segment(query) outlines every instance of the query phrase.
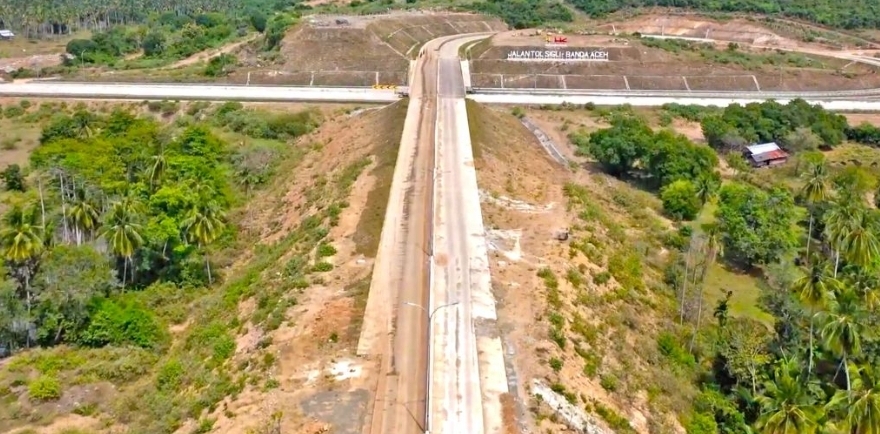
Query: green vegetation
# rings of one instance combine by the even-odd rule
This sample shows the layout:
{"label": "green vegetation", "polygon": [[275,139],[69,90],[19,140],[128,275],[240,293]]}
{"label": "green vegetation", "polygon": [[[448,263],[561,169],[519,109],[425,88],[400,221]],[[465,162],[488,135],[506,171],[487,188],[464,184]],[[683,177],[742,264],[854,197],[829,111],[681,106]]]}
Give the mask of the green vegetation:
{"label": "green vegetation", "polygon": [[832,27],[849,29],[860,28],[880,28],[880,9],[874,4],[864,3],[857,0],[847,0],[836,2],[828,0],[803,0],[797,1],[775,0],[692,0],[685,2],[673,0],[568,0],[572,5],[590,15],[599,16],[636,7],[654,7],[658,6],[684,8],[707,12],[735,12],[782,16],[800,19]]}
{"label": "green vegetation", "polygon": [[778,51],[757,52],[740,50],[737,43],[730,42],[725,49],[717,49],[715,44],[676,39],[642,38],[638,40],[642,45],[653,48],[658,48],[672,53],[685,55],[702,63],[722,65],[736,65],[746,70],[759,71],[778,71],[782,68],[838,69],[839,67],[829,63],[832,59],[813,56],[791,51]]}
{"label": "green vegetation", "polygon": [[719,160],[711,148],[693,143],[683,135],[676,134],[668,130],[652,131],[643,118],[630,113],[614,114],[611,120],[611,127],[593,132],[588,135],[581,130],[570,135],[580,154],[593,156],[610,174],[621,177],[638,176],[654,188],[662,189],[661,197],[667,212],[675,218],[690,220],[696,217],[700,207],[717,189],[719,175],[714,170]]}
{"label": "green vegetation", "polygon": [[[285,320],[285,309],[297,303],[292,288],[311,286],[313,273],[333,268],[319,258],[335,251],[326,238],[332,219],[329,203],[342,201],[363,167],[360,161],[320,186],[304,188],[306,194],[320,199],[298,225],[274,244],[264,245],[238,229],[245,197],[280,173],[291,173],[309,147],[285,146],[285,142],[312,131],[322,119],[314,110],[279,115],[234,105],[191,104],[176,120],[163,125],[156,115],[139,116],[129,109],[99,112],[50,104],[27,108],[21,118],[43,124],[40,146],[32,153],[30,166],[21,174],[21,189],[6,187],[5,212],[0,227],[0,253],[4,262],[0,284],[0,346],[18,352],[0,371],[0,424],[10,427],[53,417],[53,413],[42,415],[38,406],[85,386],[109,381],[114,387],[79,399],[76,412],[103,415],[138,432],[174,432],[188,419],[200,420],[199,429],[209,429],[211,424],[201,417],[202,410],[214,408],[223,399],[241,392],[249,381],[264,380],[268,366],[242,372],[232,360],[243,320],[267,331],[277,327]],[[232,279],[216,275],[216,265],[225,266],[248,245],[255,245],[253,256]],[[283,259],[302,261],[294,276],[275,277],[274,269]],[[253,297],[257,303],[250,317],[238,318],[239,301]],[[265,125],[269,128],[241,128],[236,134],[234,125]],[[221,136],[236,137],[237,146],[229,145]],[[272,126],[277,117],[283,117],[283,127]],[[214,122],[196,121],[198,113]],[[262,282],[269,274],[279,281]],[[182,326],[190,319],[196,327]],[[280,140],[259,138],[267,134]]]}
{"label": "green vegetation", "polygon": [[756,143],[765,143],[774,141],[790,150],[800,150],[806,147],[801,141],[788,143],[792,140],[801,139],[802,136],[789,136],[799,128],[806,128],[818,137],[820,146],[831,147],[838,145],[846,138],[849,131],[853,135],[852,139],[863,138],[858,134],[865,134],[866,141],[870,137],[870,131],[862,129],[851,129],[844,116],[825,111],[819,105],[811,106],[799,98],[784,105],[773,101],[743,105],[734,104],[727,107],[719,113],[702,117],[701,122],[704,137],[711,146],[719,150],[741,150],[743,146]]}
{"label": "green vegetation", "polygon": [[[647,374],[624,379],[613,370],[584,358],[584,372],[592,377],[598,373],[602,388],[629,396],[645,389],[657,415],[674,411],[689,433],[872,433],[880,424],[873,409],[879,401],[875,363],[880,346],[872,331],[877,325],[877,277],[880,265],[880,213],[870,199],[876,195],[878,169],[863,163],[877,160],[875,126],[849,127],[844,117],[797,100],[785,105],[772,102],[705,110],[681,106],[665,106],[662,112],[700,122],[712,148],[739,153],[742,145],[758,141],[777,141],[794,154],[790,164],[761,171],[742,166],[721,181],[714,171],[712,149],[691,144],[668,131],[655,132],[631,110],[616,110],[609,119],[610,127],[591,132],[579,131],[570,136],[582,155],[593,156],[608,173],[628,183],[658,192],[667,213],[678,218],[696,217],[699,221],[683,225],[659,238],[653,226],[633,224],[643,219],[614,192],[591,193],[589,188],[570,184],[564,188],[571,208],[580,218],[572,233],[572,257],[582,254],[607,271],[614,280],[601,279],[612,291],[602,295],[577,293],[577,305],[605,313],[600,320],[612,337],[606,350],[618,354],[616,362],[626,367],[629,362],[619,351],[622,325],[643,333],[638,320],[620,313],[630,309],[653,309],[657,316],[655,340],[659,359],[647,352]],[[580,338],[554,332],[571,324],[572,332],[585,329],[564,314],[550,319],[552,340],[581,345]],[[634,249],[631,245],[659,243],[670,252],[658,255],[648,246]],[[626,211],[625,217],[607,215],[615,210],[610,203]],[[602,190],[613,188],[617,180],[604,182]],[[541,270],[546,284],[553,271]],[[679,147],[664,147],[662,142],[679,143]],[[846,164],[856,157],[863,165]],[[644,342],[636,345],[640,352],[646,352]],[[844,143],[848,138],[867,145]]]}
{"label": "green vegetation", "polygon": [[486,0],[481,2],[474,3],[471,7],[477,11],[491,15],[497,16],[515,29],[531,28],[556,22],[573,22],[573,14],[561,2],[554,0]]}
{"label": "green vegetation", "polygon": [[[13,1],[0,4],[0,22],[16,31],[22,36],[35,39],[71,34],[83,30],[92,31],[89,39],[71,39],[66,46],[67,55],[63,66],[39,72],[20,69],[12,74],[21,78],[43,74],[66,72],[82,66],[99,65],[120,69],[138,69],[162,66],[211,48],[217,48],[229,42],[246,36],[254,31],[264,33],[263,44],[265,50],[274,49],[288,27],[295,22],[298,12],[290,14],[283,12],[295,3],[287,0],[249,0],[242,2],[197,2],[189,4],[153,3],[134,3],[124,5],[102,1],[86,4],[65,2],[40,5]],[[211,77],[226,75],[238,61],[233,55],[224,54],[212,59],[204,70],[203,75]]]}

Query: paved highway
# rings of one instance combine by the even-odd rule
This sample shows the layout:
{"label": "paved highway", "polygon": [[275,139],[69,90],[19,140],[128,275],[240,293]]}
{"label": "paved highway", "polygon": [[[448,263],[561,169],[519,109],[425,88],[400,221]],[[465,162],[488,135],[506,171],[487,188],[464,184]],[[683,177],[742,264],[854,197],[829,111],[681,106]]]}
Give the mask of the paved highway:
{"label": "paved highway", "polygon": [[372,418],[366,432],[370,434],[415,434],[425,432],[428,347],[428,319],[430,276],[429,260],[431,236],[433,152],[437,64],[435,56],[429,55],[419,59],[414,65],[409,102],[376,262],[374,266],[365,319],[358,351],[362,355],[371,354],[382,358],[382,370],[375,396]]}
{"label": "paved highway", "polygon": [[[519,93],[521,94],[474,94],[468,95],[468,99],[487,104],[528,104],[535,105],[571,103],[576,104],[592,103],[598,105],[614,105],[629,104],[635,106],[661,106],[668,103],[675,103],[685,105],[716,106],[723,107],[734,103],[743,104],[766,101],[768,97],[711,98],[691,97],[686,96],[678,97],[662,96],[650,97],[571,95],[536,95]],[[818,104],[829,110],[837,110],[880,111],[880,99],[848,100],[838,100],[804,99],[811,104]],[[785,103],[793,98],[776,98],[781,103]]]}
{"label": "paved highway", "polygon": [[[434,364],[431,396],[432,432],[445,434],[499,432],[501,428],[501,413],[483,411],[493,408],[491,399],[483,400],[476,321],[487,316],[483,303],[487,296],[491,299],[487,253],[465,102],[464,83],[458,53],[459,46],[483,36],[469,36],[449,41],[440,48],[436,135],[436,163],[434,225],[434,271],[433,298],[435,307],[458,302],[454,307],[438,311],[432,338]],[[494,319],[494,301],[489,315]],[[502,373],[505,365],[498,354]]]}
{"label": "paved highway", "polygon": [[100,99],[159,100],[157,99],[181,100],[297,101],[386,103],[393,102],[399,99],[393,90],[379,90],[368,88],[326,88],[304,87],[256,86],[207,85],[201,84],[143,84],[69,83],[43,81],[24,83],[0,83],[0,96],[27,97],[54,97]]}

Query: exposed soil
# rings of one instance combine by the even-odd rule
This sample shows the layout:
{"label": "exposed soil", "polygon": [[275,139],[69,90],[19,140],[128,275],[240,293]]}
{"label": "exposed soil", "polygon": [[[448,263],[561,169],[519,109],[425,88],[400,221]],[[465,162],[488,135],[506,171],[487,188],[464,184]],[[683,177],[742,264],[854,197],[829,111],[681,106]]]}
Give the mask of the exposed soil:
{"label": "exposed soil", "polygon": [[[471,66],[473,84],[477,87],[640,90],[712,90],[759,91],[851,90],[880,87],[880,75],[875,67],[826,56],[831,53],[840,51],[819,43],[809,43],[783,36],[744,18],[720,22],[693,16],[656,16],[648,15],[600,25],[590,30],[599,34],[567,34],[569,48],[600,49],[609,52],[609,62],[517,62],[505,60],[509,50],[545,50],[547,35],[531,30],[504,32],[493,37],[491,47],[483,47],[473,58]],[[713,39],[714,51],[701,48],[683,49],[673,52],[647,46],[632,36],[619,36],[633,33]],[[870,57],[874,50],[861,49],[847,51]],[[737,44],[736,55],[727,52],[729,42]]]}
{"label": "exposed soil", "polygon": [[[573,392],[607,403],[614,403],[597,382],[584,380],[576,361],[561,355],[567,363],[560,374],[555,374],[548,365],[549,357],[556,355],[555,346],[548,338],[545,323],[547,312],[546,291],[536,271],[552,264],[569,261],[566,244],[554,239],[555,232],[568,227],[573,220],[566,210],[562,188],[566,182],[575,180],[575,175],[551,159],[530,132],[510,115],[473,105],[468,110],[478,107],[477,125],[472,125],[472,137],[479,156],[476,161],[480,188],[490,195],[510,198],[532,204],[533,210],[505,206],[498,201],[484,200],[482,207],[484,221],[490,232],[490,265],[495,295],[498,300],[499,324],[503,332],[507,353],[515,352],[514,364],[519,381],[517,399],[520,405],[529,406],[532,401],[526,390],[532,378],[554,378],[560,375],[565,378],[564,384]],[[563,425],[544,420],[527,422],[528,427],[538,422],[539,430],[549,429],[553,432],[568,432]],[[511,404],[505,402],[505,414],[509,413]],[[526,418],[531,419],[533,415],[527,413]]]}
{"label": "exposed soil", "polygon": [[218,56],[231,53],[239,49],[246,44],[250,43],[259,37],[259,34],[254,34],[244,40],[226,45],[220,48],[207,50],[193,55],[187,58],[178,61],[162,69],[169,69],[185,67],[202,61],[206,61]]}
{"label": "exposed soil", "polygon": [[340,16],[331,15],[313,16],[290,31],[281,44],[280,55],[268,59],[255,44],[244,45],[237,54],[244,65],[224,80],[231,83],[243,83],[250,72],[250,83],[326,86],[402,85],[406,83],[409,60],[421,45],[434,38],[452,34],[506,29],[505,25],[496,19],[479,15],[458,13],[439,14],[424,12],[402,12],[372,17]]}
{"label": "exposed soil", "polygon": [[[328,238],[337,250],[336,255],[325,259],[334,265],[333,271],[326,274],[323,284],[313,286],[297,296],[297,304],[288,310],[284,324],[271,334],[272,344],[264,350],[255,349],[261,332],[251,329],[239,338],[243,353],[262,351],[274,354],[276,361],[273,376],[278,382],[278,388],[267,391],[249,388],[234,401],[227,399],[214,416],[218,418],[212,433],[239,434],[271,424],[272,415],[281,412],[280,432],[359,434],[375,382],[373,361],[356,358],[354,354],[357,332],[351,327],[359,322],[363,307],[362,295],[353,289],[370,276],[373,261],[357,253],[353,238],[359,236],[361,213],[368,208],[367,198],[377,182],[372,170],[379,160],[376,156],[397,143],[387,138],[400,135],[399,115],[400,109],[398,105],[351,114],[338,113],[315,133],[300,140],[299,145],[313,148],[287,183],[252,203],[246,227],[259,232],[266,243],[277,239],[298,224],[308,210],[306,190],[323,176],[331,177],[347,166],[364,158],[372,160],[352,186],[347,206],[340,215],[338,224],[331,229]],[[240,307],[245,313],[254,307],[246,304]],[[279,204],[278,195],[284,196]]]}

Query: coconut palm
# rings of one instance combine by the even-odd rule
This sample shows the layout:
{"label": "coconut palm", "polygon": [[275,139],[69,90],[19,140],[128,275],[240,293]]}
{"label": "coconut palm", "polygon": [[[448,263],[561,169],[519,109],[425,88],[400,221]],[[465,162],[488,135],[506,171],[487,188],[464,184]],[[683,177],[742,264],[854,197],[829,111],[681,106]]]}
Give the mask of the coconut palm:
{"label": "coconut palm", "polygon": [[149,179],[151,188],[159,184],[167,169],[167,163],[165,155],[163,150],[159,150],[161,151],[152,157],[153,163],[150,168],[149,173]]}
{"label": "coconut palm", "polygon": [[141,234],[142,226],[138,223],[139,205],[133,198],[126,198],[112,204],[109,212],[105,219],[105,224],[100,235],[106,239],[112,253],[117,256],[123,258],[123,277],[122,282],[124,287],[129,266],[136,251],[144,242]]}
{"label": "coconut palm", "polygon": [[843,368],[846,376],[847,390],[851,390],[851,378],[847,362],[849,358],[860,354],[862,349],[863,318],[864,314],[860,297],[854,289],[848,286],[841,286],[835,293],[835,298],[828,301],[827,310],[824,314],[824,325],[820,332],[825,347],[842,359],[838,369]]}
{"label": "coconut palm", "polygon": [[717,173],[713,172],[710,174],[705,174],[695,179],[694,184],[697,191],[697,195],[702,205],[704,205],[714,199],[720,186],[720,179]]}
{"label": "coconut palm", "polygon": [[[44,249],[44,230],[37,210],[33,207],[24,208],[15,204],[5,216],[3,228],[0,232],[0,245],[3,249],[3,257],[19,286],[19,291],[23,292],[26,300],[27,320],[30,323],[34,296],[30,283],[36,268],[37,259]],[[28,348],[30,343],[30,333],[28,333],[27,343]]]}
{"label": "coconut palm", "polygon": [[847,261],[863,268],[868,268],[874,264],[880,257],[880,240],[878,240],[876,234],[877,226],[877,217],[874,210],[865,210],[854,216],[850,229],[843,237],[843,250]]}
{"label": "coconut palm", "polygon": [[815,253],[808,264],[807,274],[792,283],[792,289],[804,305],[809,309],[810,315],[808,377],[812,373],[814,354],[814,321],[817,311],[823,308],[834,295],[834,291],[840,287],[840,282],[833,276],[828,263]]}
{"label": "coconut palm", "polygon": [[85,238],[90,237],[98,228],[100,217],[100,213],[97,206],[93,203],[87,195],[84,189],[80,188],[75,192],[75,201],[67,211],[66,218],[70,221],[74,229],[77,245],[81,245]]}
{"label": "coconut palm", "polygon": [[208,252],[206,246],[218,238],[222,233],[225,227],[224,219],[225,215],[221,209],[213,202],[208,202],[207,204],[194,206],[190,211],[183,223],[186,239],[192,242],[197,243],[200,249],[203,249],[205,256],[205,262],[209,283],[213,283]]}
{"label": "coconut palm", "polygon": [[829,197],[830,193],[830,181],[828,175],[827,164],[824,161],[816,163],[810,164],[807,169],[802,175],[804,182],[801,192],[807,204],[810,213],[809,228],[807,240],[807,256],[809,257],[813,231],[814,217],[814,206],[819,203],[826,201]]}
{"label": "coconut palm", "polygon": [[755,398],[760,407],[760,413],[756,424],[759,432],[765,434],[815,434],[817,430],[820,411],[804,384],[796,374],[797,370],[793,363],[789,361],[784,361],[774,368],[772,381],[765,382],[762,395]]}
{"label": "coconut palm", "polygon": [[880,434],[880,370],[870,365],[866,365],[860,368],[853,368],[852,388],[849,392],[845,391],[837,391],[826,406],[828,410],[840,413],[842,417],[841,425],[847,432],[857,434]]}
{"label": "coconut palm", "polygon": [[824,216],[825,224],[826,239],[835,252],[835,256],[834,277],[837,277],[841,252],[846,245],[846,240],[848,235],[861,220],[861,214],[868,212],[863,205],[856,201],[839,199],[834,201]]}

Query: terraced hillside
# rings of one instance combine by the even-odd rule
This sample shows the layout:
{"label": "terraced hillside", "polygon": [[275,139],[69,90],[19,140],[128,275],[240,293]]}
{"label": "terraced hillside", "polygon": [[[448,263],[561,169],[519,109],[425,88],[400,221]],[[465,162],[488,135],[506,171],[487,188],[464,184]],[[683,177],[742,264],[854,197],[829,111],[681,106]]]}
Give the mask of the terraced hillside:
{"label": "terraced hillside", "polygon": [[282,44],[280,64],[241,69],[228,78],[229,83],[244,82],[250,72],[250,83],[326,86],[406,85],[409,59],[416,55],[419,47],[431,39],[452,34],[506,30],[506,25],[496,19],[480,15],[461,14],[400,13],[376,17],[314,16],[289,32]]}
{"label": "terraced hillside", "polygon": [[[498,35],[489,42],[475,48],[471,54],[472,83],[475,87],[510,88],[670,90],[792,91],[815,90],[852,90],[880,87],[880,80],[876,68],[835,58],[793,52],[790,41],[766,31],[762,33],[752,29],[735,34],[725,27],[717,31],[705,25],[692,28],[674,28],[671,34],[692,37],[728,38],[722,43],[661,39],[645,39],[630,35],[622,36],[603,35],[569,36],[568,49],[602,50],[608,53],[609,61],[581,62],[527,62],[506,60],[510,50],[547,50],[544,37],[521,32],[511,32]],[[662,24],[645,27],[624,27],[635,32],[639,30],[670,34]],[[774,48],[754,44],[773,44]]]}

